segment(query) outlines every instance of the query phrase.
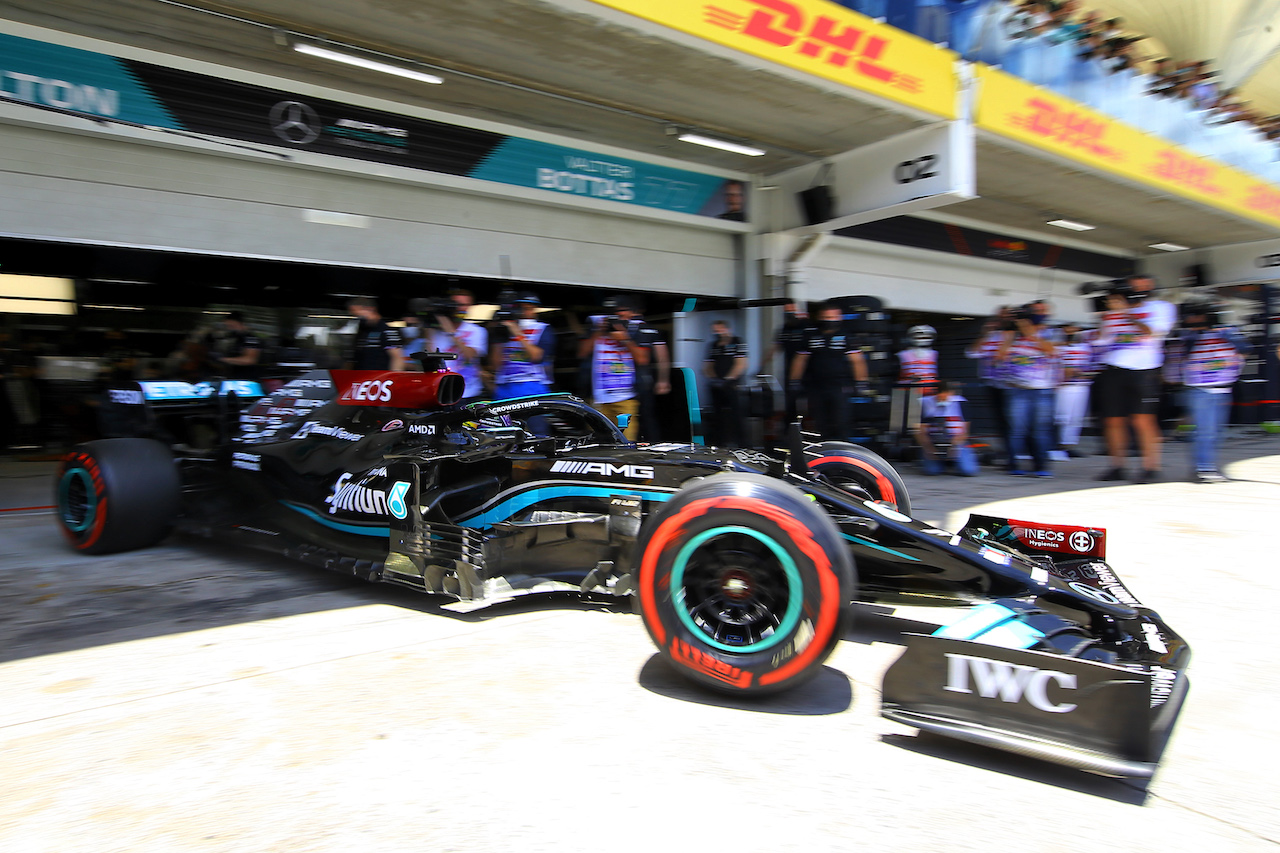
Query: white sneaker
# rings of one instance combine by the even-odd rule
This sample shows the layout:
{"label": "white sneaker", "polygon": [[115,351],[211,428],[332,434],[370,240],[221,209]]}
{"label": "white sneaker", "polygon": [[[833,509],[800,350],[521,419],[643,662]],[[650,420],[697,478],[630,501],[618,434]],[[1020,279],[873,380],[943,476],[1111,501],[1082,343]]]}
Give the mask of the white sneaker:
{"label": "white sneaker", "polygon": [[1065,450],[1051,450],[1048,455],[1052,461],[1066,461],[1070,458]]}

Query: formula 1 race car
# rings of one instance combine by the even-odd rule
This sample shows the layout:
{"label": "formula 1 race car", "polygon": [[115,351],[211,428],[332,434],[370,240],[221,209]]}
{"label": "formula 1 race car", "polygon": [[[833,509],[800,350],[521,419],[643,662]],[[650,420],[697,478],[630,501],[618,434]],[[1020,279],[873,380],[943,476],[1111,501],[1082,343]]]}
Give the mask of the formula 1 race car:
{"label": "formula 1 race car", "polygon": [[704,686],[740,695],[773,693],[812,678],[844,634],[851,602],[972,604],[960,619],[929,635],[906,635],[904,652],[883,678],[882,714],[909,726],[1116,776],[1150,777],[1185,694],[1189,647],[1150,609],[1137,602],[1105,562],[1105,530],[976,516],[957,534],[912,519],[904,481],[884,459],[853,443],[807,441],[794,426],[787,448],[772,451],[715,449],[693,444],[632,444],[607,417],[567,394],[459,405],[463,381],[438,358],[424,358],[425,372],[311,371],[266,394],[255,382],[142,382],[111,390],[106,405],[123,437],[88,442],[68,453],[57,475],[57,518],[73,547],[90,554],[148,547],[173,529],[235,540],[333,570],[482,604],[526,594],[563,591],[631,598],[658,649],[678,672]]}

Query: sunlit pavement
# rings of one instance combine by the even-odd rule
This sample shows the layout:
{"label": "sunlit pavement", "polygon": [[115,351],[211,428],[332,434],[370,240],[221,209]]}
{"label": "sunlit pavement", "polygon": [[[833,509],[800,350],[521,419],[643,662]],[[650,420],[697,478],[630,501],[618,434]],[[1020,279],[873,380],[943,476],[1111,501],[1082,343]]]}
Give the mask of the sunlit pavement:
{"label": "sunlit pavement", "polygon": [[1138,597],[1155,607],[1194,647],[1191,693],[1158,775],[1149,786],[1111,780],[988,750],[922,736],[878,717],[879,676],[898,653],[897,634],[934,613],[867,607],[817,679],[798,691],[765,702],[737,703],[688,687],[659,661],[639,619],[622,608],[560,599],[462,615],[437,599],[367,584],[209,542],[178,537],[140,553],[93,559],[69,553],[52,524],[48,463],[0,462],[0,510],[0,543],[0,849],[7,851],[212,850],[619,850],[741,847],[774,850],[1272,850],[1280,840],[1274,776],[1280,740],[1271,721],[1280,702],[1273,609],[1280,595],[1272,538],[1280,496],[1280,436],[1234,434],[1224,454],[1229,484],[1185,483],[1187,444],[1166,444],[1165,480],[1145,485],[1093,481],[1108,463],[1098,456],[1056,464],[1054,480],[1015,478],[987,469],[978,478],[927,477],[904,465],[917,517],[954,530],[970,510],[1108,528],[1110,561]]}

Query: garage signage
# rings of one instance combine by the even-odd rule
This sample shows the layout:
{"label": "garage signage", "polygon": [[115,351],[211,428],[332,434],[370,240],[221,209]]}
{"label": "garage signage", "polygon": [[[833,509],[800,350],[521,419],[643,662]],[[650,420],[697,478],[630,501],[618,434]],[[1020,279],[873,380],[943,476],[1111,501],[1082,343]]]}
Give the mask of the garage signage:
{"label": "garage signage", "polygon": [[356,159],[522,187],[557,195],[712,217],[725,213],[726,178],[449,123],[390,113],[206,75],[8,35],[0,34],[0,97],[20,103],[282,149]]}

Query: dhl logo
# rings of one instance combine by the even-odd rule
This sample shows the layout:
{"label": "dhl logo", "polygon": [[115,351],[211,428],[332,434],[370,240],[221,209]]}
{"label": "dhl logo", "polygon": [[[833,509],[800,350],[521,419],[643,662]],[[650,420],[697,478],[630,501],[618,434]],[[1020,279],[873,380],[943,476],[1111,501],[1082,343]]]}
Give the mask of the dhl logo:
{"label": "dhl logo", "polygon": [[827,15],[808,16],[801,6],[786,0],[745,0],[753,9],[741,12],[721,6],[709,4],[704,7],[704,20],[707,24],[733,31],[776,47],[791,48],[801,56],[817,60],[859,76],[914,94],[922,92],[923,82],[920,77],[895,70],[884,62],[884,55],[893,42],[856,25],[842,23]]}
{"label": "dhl logo", "polygon": [[1039,98],[1029,98],[1024,105],[1031,112],[1009,116],[1011,123],[1047,140],[1092,154],[1114,160],[1121,160],[1124,156],[1117,150],[1103,143],[1108,126],[1107,122],[1077,111],[1064,109],[1049,101]]}

